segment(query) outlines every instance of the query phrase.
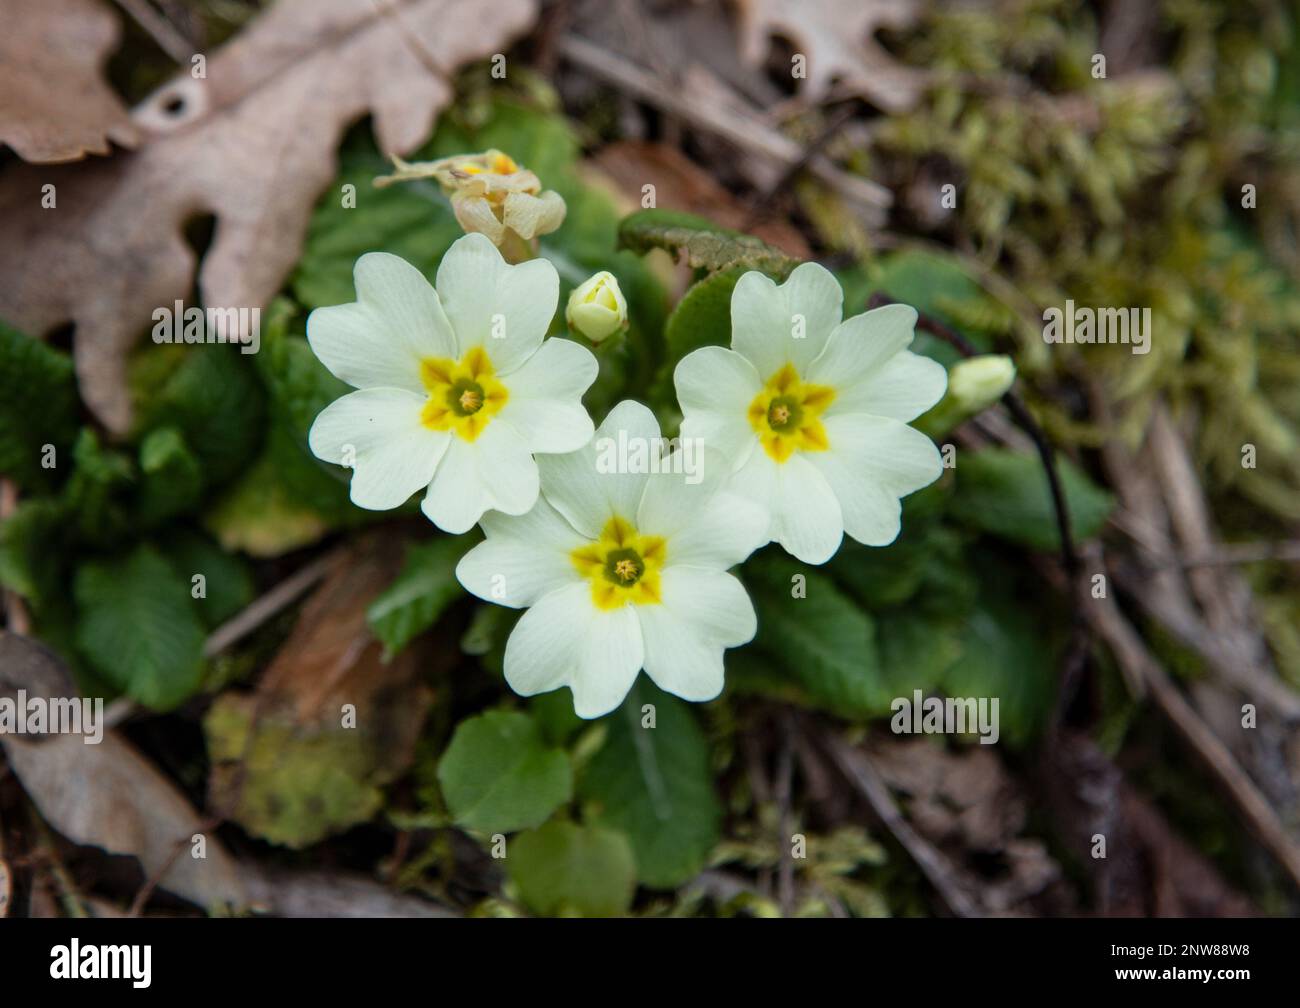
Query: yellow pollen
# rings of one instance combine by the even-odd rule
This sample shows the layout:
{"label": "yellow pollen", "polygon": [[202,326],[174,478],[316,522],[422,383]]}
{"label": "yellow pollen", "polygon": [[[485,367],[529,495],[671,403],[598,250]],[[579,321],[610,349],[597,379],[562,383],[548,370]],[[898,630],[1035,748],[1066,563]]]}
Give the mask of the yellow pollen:
{"label": "yellow pollen", "polygon": [[428,398],[421,412],[421,421],[428,428],[438,431],[449,431],[470,442],[475,440],[508,399],[507,389],[495,376],[495,371],[487,352],[480,346],[471,348],[459,361],[441,358],[426,358],[421,363],[420,371],[421,381],[428,393]]}
{"label": "yellow pollen", "polygon": [[590,582],[593,605],[602,610],[612,610],[628,604],[655,604],[661,601],[660,572],[665,564],[666,542],[662,537],[641,534],[625,519],[613,517],[605,525],[598,539],[571,551],[570,558],[576,570]]}
{"label": "yellow pollen", "polygon": [[746,413],[753,429],[767,454],[780,464],[785,462],[797,451],[826,451],[829,447],[829,441],[820,418],[836,397],[832,387],[804,382],[791,362],[786,364],[768,378]]}

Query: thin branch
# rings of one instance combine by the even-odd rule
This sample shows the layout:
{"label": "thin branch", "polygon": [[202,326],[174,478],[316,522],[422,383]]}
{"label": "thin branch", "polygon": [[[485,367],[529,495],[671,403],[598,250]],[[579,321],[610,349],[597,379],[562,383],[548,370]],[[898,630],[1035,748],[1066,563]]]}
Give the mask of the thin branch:
{"label": "thin branch", "polygon": [[324,555],[311,562],[277,585],[212,632],[205,643],[204,657],[212,657],[239,641],[293,602],[322,578],[344,550],[340,548]]}
{"label": "thin branch", "polygon": [[172,23],[156,11],[144,0],[115,0],[118,4],[154,41],[172,60],[181,65],[187,65],[195,53],[195,48],[192,42],[179,32]]}
{"label": "thin branch", "polygon": [[[702,102],[683,92],[681,88],[577,35],[569,34],[560,41],[560,52],[565,58],[648,103],[660,108],[698,128],[719,136],[741,149],[763,156],[786,166],[800,163],[805,149],[795,141],[768,126],[755,116],[723,108],[716,103]],[[892,195],[885,187],[840,169],[824,156],[817,155],[807,164],[808,170],[846,198],[875,211],[886,208],[892,203]]]}
{"label": "thin branch", "polygon": [[862,751],[851,746],[834,731],[827,731],[824,736],[824,743],[833,761],[871,806],[876,814],[925,874],[953,913],[962,918],[980,917],[984,914],[971,898],[945,855],[915,831],[894,802],[887,785],[868,756]]}
{"label": "thin branch", "polygon": [[786,167],[780,176],[760,194],[753,199],[751,210],[738,230],[749,232],[759,223],[772,215],[775,200],[812,162],[837,135],[857,111],[856,105],[850,103],[841,108],[814,138],[807,143],[800,158]]}
{"label": "thin branch", "polygon": [[1114,599],[1106,596],[1082,607],[1086,616],[1127,674],[1144,682],[1157,707],[1207,767],[1241,814],[1256,837],[1284,869],[1296,885],[1300,887],[1300,845],[1288,833],[1272,807],[1229,751],[1186,700],[1147,648],[1141,637],[1120,611]]}

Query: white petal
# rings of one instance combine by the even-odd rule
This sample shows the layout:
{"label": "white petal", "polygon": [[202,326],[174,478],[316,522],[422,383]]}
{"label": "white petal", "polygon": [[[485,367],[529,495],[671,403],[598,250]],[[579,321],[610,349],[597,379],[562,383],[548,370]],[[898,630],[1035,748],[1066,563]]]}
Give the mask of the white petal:
{"label": "white petal", "polygon": [[783,463],[777,463],[762,451],[755,451],[746,466],[732,477],[731,490],[753,501],[766,504],[771,515],[768,536],[797,558],[809,564],[821,564],[830,559],[839,548],[843,532],[843,520],[840,506],[830,485],[803,453],[796,453]]}
{"label": "white petal", "polygon": [[360,257],[353,268],[358,302],[313,310],[307,321],[307,339],[316,355],[335,376],[357,388],[394,387],[424,394],[420,378],[420,361],[427,357],[455,357],[456,344],[450,325],[434,289],[416,268],[398,256],[374,251]]}
{"label": "white petal", "polygon": [[762,383],[753,365],[743,355],[721,347],[704,347],[690,353],[679,362],[674,373],[674,382],[684,419],[681,432],[684,437],[698,438],[733,461],[733,469],[742,466],[758,441],[747,419],[748,408],[761,389]]}
{"label": "white petal", "polygon": [[483,346],[500,377],[521,366],[538,349],[555,313],[559,291],[558,273],[550,262],[539,258],[515,265],[507,264],[489,238],[480,234],[467,234],[453,243],[444,256],[438,269],[436,286],[445,311],[454,328],[461,357],[474,346]]}
{"label": "white petal", "polygon": [[836,327],[819,357],[812,362],[807,372],[807,381],[833,386],[839,396],[853,397],[858,386],[912,342],[917,315],[916,310],[908,305],[894,304],[885,306],[851,317]]}
{"label": "white petal", "polygon": [[507,388],[509,397],[499,416],[523,434],[533,452],[556,453],[572,452],[582,447],[591,439],[594,429],[591,419],[581,402],[582,396],[596,379],[599,365],[590,351],[573,341],[554,338],[545,341],[535,354],[508,377]]}
{"label": "white petal", "polygon": [[460,561],[456,570],[457,578],[468,591],[487,601],[514,608],[533,605],[540,597],[561,586],[582,579],[570,559],[571,552],[587,542],[542,497],[526,515],[513,517],[494,511],[486,512],[480,521],[488,538],[470,550]]}
{"label": "white petal", "polygon": [[756,616],[749,597],[737,579],[726,573],[686,567],[670,567],[662,573],[663,603],[636,607],[644,638],[646,672],[661,689],[693,702],[713,699],[721,692],[724,679],[723,650],[751,641],[756,631]]}
{"label": "white petal", "polygon": [[507,642],[504,661],[506,681],[518,693],[527,697],[568,684],[573,692],[575,711],[581,718],[596,718],[616,708],[624,700],[644,661],[641,627],[631,605],[603,612],[592,604],[590,585],[585,581],[562,587],[544,596],[522,616]]}
{"label": "white petal", "polygon": [[512,515],[521,515],[531,509],[538,499],[539,477],[537,466],[523,438],[512,426],[495,417],[472,443],[454,436],[422,503],[423,511],[438,527],[454,535],[467,531],[490,509]]}
{"label": "white petal", "polygon": [[[665,461],[665,469],[649,477],[636,513],[636,527],[644,534],[662,536],[668,540],[668,563],[724,569],[742,561],[767,541],[768,516],[765,508],[757,503],[724,490],[730,468],[727,459],[717,452],[709,450],[699,453],[688,442]],[[674,459],[683,459],[679,472],[675,471]]]}
{"label": "white petal", "polygon": [[[751,271],[742,276],[734,289],[731,302],[732,348],[742,354],[754,365],[760,378],[765,382],[789,360],[802,375],[813,360],[823,349],[832,330],[840,323],[843,297],[839,284],[828,270],[816,263],[804,263],[797,267],[780,287],[761,273]],[[801,317],[803,326],[796,325]]]}
{"label": "white petal", "polygon": [[858,414],[831,417],[824,421],[831,450],[807,456],[835,492],[843,511],[844,527],[850,536],[867,545],[878,546],[887,545],[897,537],[900,525],[899,498],[935,481],[942,474],[942,462],[937,448],[925,435],[895,420]]}
{"label": "white petal", "polygon": [[612,516],[630,520],[634,519],[648,476],[648,471],[628,472],[641,459],[648,459],[646,452],[656,450],[660,434],[657,420],[646,406],[630,400],[624,400],[615,406],[597,430],[592,441],[578,451],[561,455],[542,455],[537,460],[546,497],[577,530],[593,540]]}
{"label": "white petal", "polygon": [[943,397],[947,384],[947,370],[937,361],[904,349],[850,388],[842,385],[836,388],[837,395],[826,412],[827,416],[849,413],[862,413],[891,418],[905,423],[915,419],[936,404]]}
{"label": "white petal", "polygon": [[425,400],[422,396],[396,388],[373,388],[349,393],[330,404],[317,416],[307,436],[312,452],[324,461],[342,465],[350,456],[352,461],[351,498],[357,506],[373,510],[386,510],[400,506],[416,492],[430,484],[451,436],[425,427],[419,419]]}

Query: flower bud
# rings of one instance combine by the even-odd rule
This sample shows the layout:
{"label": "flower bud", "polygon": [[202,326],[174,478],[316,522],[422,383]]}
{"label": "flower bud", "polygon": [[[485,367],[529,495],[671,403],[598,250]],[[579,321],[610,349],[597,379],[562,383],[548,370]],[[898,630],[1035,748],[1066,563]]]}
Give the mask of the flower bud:
{"label": "flower bud", "polygon": [[961,360],[949,370],[947,391],[939,403],[915,422],[914,426],[931,436],[940,436],[997,402],[1013,383],[1016,376],[1016,368],[1010,357],[1005,355],[982,355]]}
{"label": "flower bud", "polygon": [[1005,355],[981,355],[960,361],[950,370],[948,392],[962,412],[969,416],[979,412],[996,402],[1010,388],[1016,377],[1016,368],[1010,357]]}
{"label": "flower bud", "polygon": [[615,332],[626,328],[628,324],[628,310],[626,301],[615,277],[606,270],[597,273],[573,290],[567,303],[566,318],[571,329],[587,338],[594,344],[602,342]]}

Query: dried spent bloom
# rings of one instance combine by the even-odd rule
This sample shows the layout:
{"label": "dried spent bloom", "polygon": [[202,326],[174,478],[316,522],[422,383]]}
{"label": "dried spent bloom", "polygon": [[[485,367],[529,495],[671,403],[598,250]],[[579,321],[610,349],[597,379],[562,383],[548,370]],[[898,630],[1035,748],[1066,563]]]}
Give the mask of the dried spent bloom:
{"label": "dried spent bloom", "polygon": [[530,513],[516,519],[489,511],[481,521],[487,538],[464,555],[456,570],[461,585],[481,599],[526,610],[507,640],[503,670],[510,687],[525,697],[569,685],[579,717],[596,718],[620,705],[642,668],[661,689],[693,702],[712,699],[721,692],[724,679],[723,651],[750,641],[756,630],[756,614],[743,586],[727,569],[744,560],[763,539],[768,517],[762,508],[725,490],[726,465],[704,465],[709,475],[692,484],[666,464],[649,473],[643,465],[600,466],[600,444],[654,445],[660,441],[659,424],[647,406],[625,400],[610,411],[590,444],[573,453],[539,458],[544,493]]}
{"label": "dried spent bloom", "polygon": [[427,178],[435,178],[450,199],[457,220],[467,233],[483,233],[511,260],[526,258],[527,243],[536,237],[557,230],[565,220],[566,206],[563,198],[553,191],[542,191],[541,181],[534,173],[523,168],[504,152],[493,149],[482,153],[458,155],[429,162],[408,163],[394,155],[395,174],[375,178],[375,185],[381,187],[397,182]]}
{"label": "dried spent bloom", "polygon": [[589,441],[594,427],[580,399],[597,376],[598,364],[589,350],[574,341],[544,337],[558,304],[558,274],[546,259],[508,266],[487,238],[476,234],[458,238],[441,260],[434,288],[415,267],[395,255],[374,252],[361,256],[354,269],[358,302],[315,309],[307,321],[307,340],[316,355],[334,375],[358,389],[334,401],[318,415],[309,433],[310,448],[322,460],[352,466],[351,499],[360,507],[379,511],[400,506],[418,490],[428,488],[421,507],[433,524],[453,534],[468,531],[488,509],[518,515],[533,507],[539,495],[539,472],[533,453],[571,452]]}
{"label": "dried spent bloom", "polygon": [[908,351],[918,313],[906,305],[889,305],[841,321],[843,293],[832,273],[816,263],[803,263],[779,286],[759,272],[748,272],[736,283],[731,300],[732,349],[713,346],[698,349],[680,361],[673,375],[683,415],[682,437],[697,438],[733,460],[732,490],[768,507],[771,518],[769,537],[805,563],[821,564],[835,554],[845,533],[863,544],[881,546],[891,543],[900,531],[900,498],[931,483],[942,474],[941,458],[932,440],[907,425],[941,399],[946,386],[946,370],[935,361]]}
{"label": "dried spent bloom", "polygon": [[599,343],[628,325],[628,305],[615,276],[605,270],[595,274],[572,291],[566,307],[566,319],[571,329],[584,336],[593,343]]}

